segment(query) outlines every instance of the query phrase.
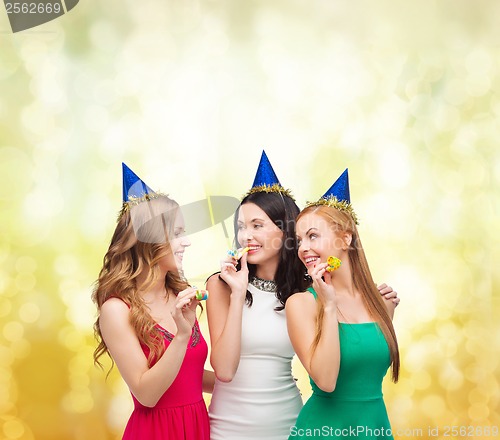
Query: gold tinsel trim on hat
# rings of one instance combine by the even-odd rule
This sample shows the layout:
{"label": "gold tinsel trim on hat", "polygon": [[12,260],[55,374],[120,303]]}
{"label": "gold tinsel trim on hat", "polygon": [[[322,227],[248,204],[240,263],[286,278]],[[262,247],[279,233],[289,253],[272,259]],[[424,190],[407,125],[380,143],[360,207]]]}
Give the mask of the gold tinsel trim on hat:
{"label": "gold tinsel trim on hat", "polygon": [[271,185],[265,184],[253,187],[242,197],[244,198],[248,196],[248,195],[260,192],[273,193],[279,193],[286,196],[291,198],[294,202],[295,200],[290,190],[284,188],[280,185],[276,183]]}
{"label": "gold tinsel trim on hat", "polygon": [[321,198],[315,202],[306,202],[306,208],[312,206],[318,206],[323,205],[331,207],[347,213],[352,217],[356,225],[359,225],[359,222],[356,213],[355,213],[351,204],[345,200],[339,201],[336,196],[329,196],[326,198]]}
{"label": "gold tinsel trim on hat", "polygon": [[118,215],[118,222],[124,214],[129,211],[134,206],[138,205],[143,202],[148,201],[161,197],[165,197],[168,195],[159,192],[146,194],[140,197],[133,196],[129,196],[129,200],[123,203],[122,207]]}

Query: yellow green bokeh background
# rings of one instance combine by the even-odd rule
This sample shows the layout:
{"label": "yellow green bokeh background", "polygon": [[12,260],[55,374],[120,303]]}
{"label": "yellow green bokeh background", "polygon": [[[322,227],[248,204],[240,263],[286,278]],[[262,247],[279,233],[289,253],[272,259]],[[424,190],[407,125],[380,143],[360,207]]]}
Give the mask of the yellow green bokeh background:
{"label": "yellow green bokeh background", "polygon": [[[131,410],[131,399],[115,368],[109,377],[92,365],[94,307],[89,298],[121,204],[121,161],[125,162],[149,184],[185,204],[214,195],[242,196],[251,183],[263,147],[283,184],[292,189],[300,205],[321,195],[344,169],[349,166],[352,201],[361,221],[360,231],[375,280],[392,284],[402,298],[395,317],[403,367],[399,384],[383,384],[388,412],[397,438],[491,438],[500,425],[500,274],[500,196],[500,3],[494,0],[392,1],[233,1],[83,0],[69,13],[53,22],[13,35],[2,5],[0,9],[0,434],[2,440],[119,439]],[[189,280],[199,283],[216,268],[229,243],[220,224],[194,234],[184,267]],[[293,366],[305,399],[311,390],[298,362]],[[467,428],[452,436],[451,426]],[[207,337],[205,313],[200,318]]]}

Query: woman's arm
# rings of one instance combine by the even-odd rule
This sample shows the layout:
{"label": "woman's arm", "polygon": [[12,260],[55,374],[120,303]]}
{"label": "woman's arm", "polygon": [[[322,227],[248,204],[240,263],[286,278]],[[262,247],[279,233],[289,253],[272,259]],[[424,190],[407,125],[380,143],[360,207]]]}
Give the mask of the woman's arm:
{"label": "woman's arm", "polygon": [[233,264],[227,263],[222,268],[221,275],[225,278],[226,284],[221,280],[217,274],[210,277],[206,286],[210,294],[207,303],[207,313],[211,344],[211,354],[210,361],[217,378],[223,382],[230,382],[236,373],[239,363],[241,351],[241,340],[242,316],[248,282],[248,272],[245,254],[241,259],[241,269],[237,273]]}
{"label": "woman's arm", "polygon": [[337,314],[336,307],[326,306],[324,312],[321,337],[315,351],[311,351],[316,332],[316,321],[318,309],[316,301],[310,291],[292,295],[286,302],[286,316],[289,336],[295,351],[309,375],[320,389],[326,392],[332,392],[335,388],[340,366],[340,351]]}
{"label": "woman's arm", "polygon": [[237,294],[233,294],[228,286],[218,278],[218,275],[213,275],[208,281],[206,287],[210,294],[206,304],[211,344],[211,350],[210,361],[215,373],[216,377],[223,382],[230,382],[233,378],[238,368],[241,350],[241,338],[242,316],[246,292],[240,292]]}
{"label": "woman's arm", "polygon": [[111,298],[102,305],[100,312],[99,323],[103,339],[123,378],[131,391],[140,403],[145,406],[153,407],[164,393],[171,385],[178,373],[184,358],[194,322],[195,310],[197,302],[193,301],[185,310],[181,312],[182,307],[188,304],[194,295],[194,288],[191,293],[177,299],[176,312],[178,316],[174,318],[177,326],[177,333],[159,360],[150,369],[135,332],[129,320],[130,311],[127,305],[117,298]]}
{"label": "woman's arm", "polygon": [[213,371],[207,370],[205,369],[203,373],[203,382],[202,386],[203,392],[212,394],[213,390],[215,381],[215,375]]}

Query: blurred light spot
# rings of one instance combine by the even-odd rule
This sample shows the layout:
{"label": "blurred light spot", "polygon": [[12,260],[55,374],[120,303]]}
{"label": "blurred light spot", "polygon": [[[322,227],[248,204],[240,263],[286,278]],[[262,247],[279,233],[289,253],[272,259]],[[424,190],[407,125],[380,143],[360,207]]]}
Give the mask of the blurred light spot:
{"label": "blurred light spot", "polygon": [[420,79],[411,79],[406,83],[405,90],[406,95],[409,99],[413,99],[414,97],[418,97],[418,95],[430,95],[431,89],[429,83]]}
{"label": "blurred light spot", "polygon": [[11,301],[7,298],[0,296],[0,318],[8,316],[12,309],[12,305]]}
{"label": "blurred light spot", "polygon": [[48,151],[44,148],[37,148],[33,153],[33,160],[34,164],[33,177],[35,183],[40,187],[49,187],[57,186],[60,176],[57,160],[57,154],[52,151]]}
{"label": "blurred light spot", "polygon": [[465,377],[470,381],[474,383],[479,383],[484,377],[482,366],[477,363],[471,363],[465,367]]}
{"label": "blurred light spot", "polygon": [[12,387],[13,381],[11,370],[0,366],[0,409],[7,404],[12,399],[10,389]]}
{"label": "blurred light spot", "polygon": [[96,312],[95,306],[91,300],[91,291],[84,289],[77,292],[72,296],[67,296],[64,298],[68,308],[66,315],[69,321],[73,323],[78,330],[85,331],[93,326]]}
{"label": "blurred light spot", "polygon": [[59,291],[63,299],[66,303],[71,301],[72,298],[80,288],[80,283],[77,279],[69,277],[62,279],[59,285]]}
{"label": "blurred light spot", "polygon": [[439,419],[446,410],[446,406],[443,398],[438,395],[432,394],[424,397],[421,401],[419,406],[422,412],[428,417],[434,420]]}
{"label": "blurred light spot", "polygon": [[[442,387],[447,390],[457,390],[461,388],[464,381],[463,374],[455,365],[450,362],[446,362],[442,369],[440,373],[439,382]],[[449,359],[452,357],[448,356],[446,357]]]}
{"label": "blurred light spot", "polygon": [[75,390],[84,389],[88,387],[90,383],[90,379],[88,375],[89,374],[71,372],[69,376],[69,380],[71,388]]}
{"label": "blurred light spot", "polygon": [[430,119],[432,115],[429,109],[434,108],[433,103],[431,97],[426,95],[417,95],[411,100],[409,108],[410,113],[416,118]]}
{"label": "blurred light spot", "polygon": [[75,275],[79,267],[78,260],[75,255],[69,254],[62,254],[57,257],[54,262],[54,268],[59,275],[64,276],[70,276]]}
{"label": "blurred light spot", "polygon": [[[21,57],[17,56],[4,56],[8,53],[8,49],[17,51],[19,47],[18,44],[13,41],[4,40],[2,44],[3,48],[2,49],[3,54],[2,59],[2,63],[0,63],[0,82],[6,79],[15,73],[23,63]],[[10,44],[9,48],[5,47]],[[17,48],[15,50],[13,45]]]}
{"label": "blurred light spot", "polygon": [[[392,268],[387,279],[391,280],[391,285],[397,286],[397,292],[406,292],[413,293],[404,297],[404,307],[398,308],[397,311],[398,316],[401,315],[400,319],[408,325],[419,327],[430,321],[436,316],[436,293],[434,283],[430,281],[429,275],[424,272],[422,267],[398,265]],[[428,358],[428,355],[423,355],[422,359]],[[418,291],[414,289],[418,285]]]}
{"label": "blurred light spot", "polygon": [[430,387],[432,380],[431,382],[431,377],[428,372],[424,370],[420,370],[413,373],[412,377],[412,381],[414,388],[415,389],[420,390],[424,390]]}
{"label": "blurred light spot", "polygon": [[207,57],[214,56],[220,56],[224,55],[227,51],[229,47],[229,41],[227,37],[223,31],[218,29],[212,29],[209,31],[207,31],[204,39],[202,49],[199,51],[207,55]]}
{"label": "blurred light spot", "polygon": [[434,124],[437,130],[442,132],[446,132],[451,131],[456,129],[459,124],[460,120],[460,115],[459,111],[455,108],[451,106],[440,106],[435,116],[434,120]]}
{"label": "blurred light spot", "polygon": [[486,403],[488,399],[487,398],[483,392],[478,388],[475,388],[469,392],[468,399],[470,404],[482,403]]}
{"label": "blurred light spot", "polygon": [[21,291],[30,291],[34,288],[36,284],[36,280],[35,276],[29,273],[20,273],[20,274],[16,276],[15,283],[17,288]]}
{"label": "blurred light spot", "polygon": [[20,438],[24,435],[25,431],[24,426],[22,422],[16,419],[12,419],[4,422],[2,429],[3,429],[3,432],[7,439],[16,439]]}
{"label": "blurred light spot", "polygon": [[61,211],[63,209],[64,203],[60,190],[55,184],[50,186],[36,187],[37,188],[26,196],[24,202],[24,213],[31,223],[31,227],[39,226],[38,224],[57,216]]}
{"label": "blurred light spot", "polygon": [[418,342],[414,342],[411,346],[406,348],[405,352],[404,361],[405,369],[415,374],[422,370],[426,365],[429,360],[428,355],[432,352],[436,352],[437,345],[437,340],[433,342],[427,342],[422,341]]}
{"label": "blurred light spot", "polygon": [[19,316],[21,320],[27,323],[33,323],[38,320],[38,319],[40,315],[40,310],[37,304],[33,303],[25,303],[20,307],[19,312]]}
{"label": "blurred light spot", "polygon": [[457,79],[452,79],[446,83],[443,96],[448,103],[453,105],[458,106],[462,105],[466,100],[468,96],[463,86],[463,82]]}
{"label": "blurred light spot", "polygon": [[[110,206],[108,197],[105,194],[93,193],[86,196],[86,201],[81,205],[82,211],[79,228],[86,238],[93,239],[97,237],[102,237],[108,230],[110,215]],[[116,206],[118,211],[121,202],[117,201]]]}
{"label": "blurred light spot", "polygon": [[385,188],[402,188],[406,186],[409,180],[411,173],[409,157],[409,153],[406,145],[397,143],[391,143],[390,145],[386,145],[382,151],[376,149],[381,152],[377,155],[379,170],[379,174],[383,180]]}
{"label": "blurred light spot", "polygon": [[13,355],[12,351],[5,346],[4,345],[0,345],[0,366],[9,366],[13,363],[14,359],[14,355]]}
{"label": "blurred light spot", "polygon": [[[10,186],[8,190],[0,191],[0,200],[7,201],[14,201],[22,200],[31,186],[31,158],[21,150],[15,148],[5,147],[0,149],[0,174],[4,182],[15,182],[15,184]],[[19,176],[23,176],[20,180]]]}
{"label": "blurred light spot", "polygon": [[462,124],[457,130],[455,137],[450,146],[450,156],[458,158],[474,158],[474,159],[478,158],[477,153],[476,144],[478,141],[478,133],[475,128],[471,125],[466,124]]}
{"label": "blurred light spot", "polygon": [[84,335],[81,332],[77,331],[72,327],[67,327],[62,329],[59,333],[59,340],[62,345],[69,349],[73,351],[79,351],[85,343]]}
{"label": "blurred light spot", "polygon": [[476,403],[471,405],[468,411],[469,416],[472,421],[482,421],[488,418],[490,411],[487,405],[483,403]]}
{"label": "blurred light spot", "polygon": [[94,405],[94,402],[89,390],[72,390],[63,398],[62,403],[63,408],[68,412],[72,413],[83,414],[91,411]]}
{"label": "blurred light spot", "polygon": [[460,214],[463,204],[463,199],[452,194],[447,195],[443,194],[439,204],[436,208],[434,217],[428,223],[432,225],[433,233],[439,236],[451,236],[456,235],[457,225],[461,218]]}
{"label": "blurred light spot", "polygon": [[[493,370],[491,370],[492,374],[484,381],[478,384],[478,388],[485,396],[489,396],[487,400],[495,401],[500,395],[500,386],[498,380],[498,378],[496,377],[498,370],[496,366]],[[495,355],[492,353],[491,358]],[[488,360],[490,357],[488,355]]]}
{"label": "blurred light spot", "polygon": [[116,393],[111,400],[109,408],[107,415],[107,423],[115,429],[123,429],[123,427],[126,423],[128,419],[133,408],[132,402],[130,397],[130,393],[122,388],[121,393]]}
{"label": "blurred light spot", "polygon": [[485,75],[472,75],[466,78],[466,87],[467,91],[471,96],[476,97],[480,97],[486,94],[491,88],[491,81],[489,77]]}
{"label": "blurred light spot", "polygon": [[[0,263],[1,263],[5,261],[9,258],[11,251],[11,247],[10,243],[6,242],[7,241],[1,240],[5,242],[0,242]],[[1,272],[0,272],[1,275],[3,273]]]}
{"label": "blurred light spot", "polygon": [[465,63],[467,70],[471,73],[480,73],[485,74],[489,73],[493,65],[493,61],[490,54],[486,49],[481,47],[476,49],[468,54],[465,59]]}
{"label": "blurred light spot", "polygon": [[23,338],[24,330],[24,328],[22,324],[16,321],[12,321],[7,323],[3,326],[3,328],[2,332],[6,340],[11,341],[17,341]]}
{"label": "blurred light spot", "polygon": [[31,344],[25,339],[20,339],[12,342],[11,346],[11,350],[14,355],[17,359],[23,359],[25,358],[30,354],[31,350]]}
{"label": "blurred light spot", "polygon": [[411,412],[414,406],[414,402],[411,396],[399,396],[395,398],[394,398],[392,407],[394,412],[395,411],[403,413]]}
{"label": "blurred light spot", "polygon": [[462,194],[465,182],[464,181],[461,173],[457,170],[453,169],[449,169],[443,172],[443,169],[436,169],[433,173],[439,173],[436,179],[439,186],[447,196],[456,195],[458,196]]}
{"label": "blurred light spot", "polygon": [[482,186],[485,182],[486,175],[488,167],[486,162],[480,157],[474,157],[474,161],[468,161],[467,164],[462,164],[460,167],[460,174],[465,183],[466,187],[473,187],[471,188]]}
{"label": "blurred light spot", "polygon": [[85,110],[83,118],[83,121],[86,128],[87,129],[92,132],[100,132],[104,130],[109,124],[109,115],[107,111],[103,106],[88,106]]}
{"label": "blurred light spot", "polygon": [[51,112],[46,110],[41,103],[37,103],[35,102],[23,109],[21,113],[21,120],[23,125],[26,130],[40,137],[49,137],[52,131],[55,127],[55,121],[54,116]]}
{"label": "blurred light spot", "polygon": [[121,39],[118,36],[115,28],[112,22],[105,21],[97,21],[92,24],[89,32],[89,36],[92,43],[95,48],[101,51],[112,52],[116,50],[122,43]]}
{"label": "blurred light spot", "polygon": [[30,273],[35,271],[37,267],[37,263],[35,259],[31,257],[27,256],[22,256],[17,259],[16,264],[16,268],[18,272],[26,273]]}
{"label": "blurred light spot", "polygon": [[91,366],[89,362],[89,358],[92,357],[94,346],[82,345],[80,350],[77,355],[74,356],[69,363],[68,368],[73,372],[77,372],[78,374],[82,374],[88,371]]}

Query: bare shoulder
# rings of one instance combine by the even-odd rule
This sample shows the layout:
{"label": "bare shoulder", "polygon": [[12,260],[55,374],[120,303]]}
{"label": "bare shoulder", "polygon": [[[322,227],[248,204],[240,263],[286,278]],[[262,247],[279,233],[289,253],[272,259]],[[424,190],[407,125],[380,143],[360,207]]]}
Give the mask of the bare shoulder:
{"label": "bare shoulder", "polygon": [[126,318],[128,321],[129,311],[129,307],[125,302],[118,298],[112,297],[105,301],[102,305],[100,309],[100,321],[105,320],[113,320]]}
{"label": "bare shoulder", "polygon": [[297,339],[306,340],[306,335],[314,335],[316,322],[317,310],[318,310],[315,298],[311,292],[307,291],[296,293],[287,299],[285,308],[288,332],[297,353],[301,350],[295,344],[297,343]]}
{"label": "bare shoulder", "polygon": [[230,294],[230,289],[228,285],[223,281],[220,278],[218,273],[215,274],[211,276],[210,276],[208,280],[207,279],[206,287],[210,294],[214,294],[216,295],[222,293],[226,294]]}
{"label": "bare shoulder", "polygon": [[114,311],[118,312],[122,310],[128,311],[129,309],[128,305],[122,300],[116,297],[111,297],[104,302],[101,307],[101,310],[105,310]]}
{"label": "bare shoulder", "polygon": [[285,309],[287,313],[299,313],[305,310],[312,310],[316,311],[316,301],[313,295],[308,290],[303,292],[299,292],[292,295],[288,298],[286,302]]}

